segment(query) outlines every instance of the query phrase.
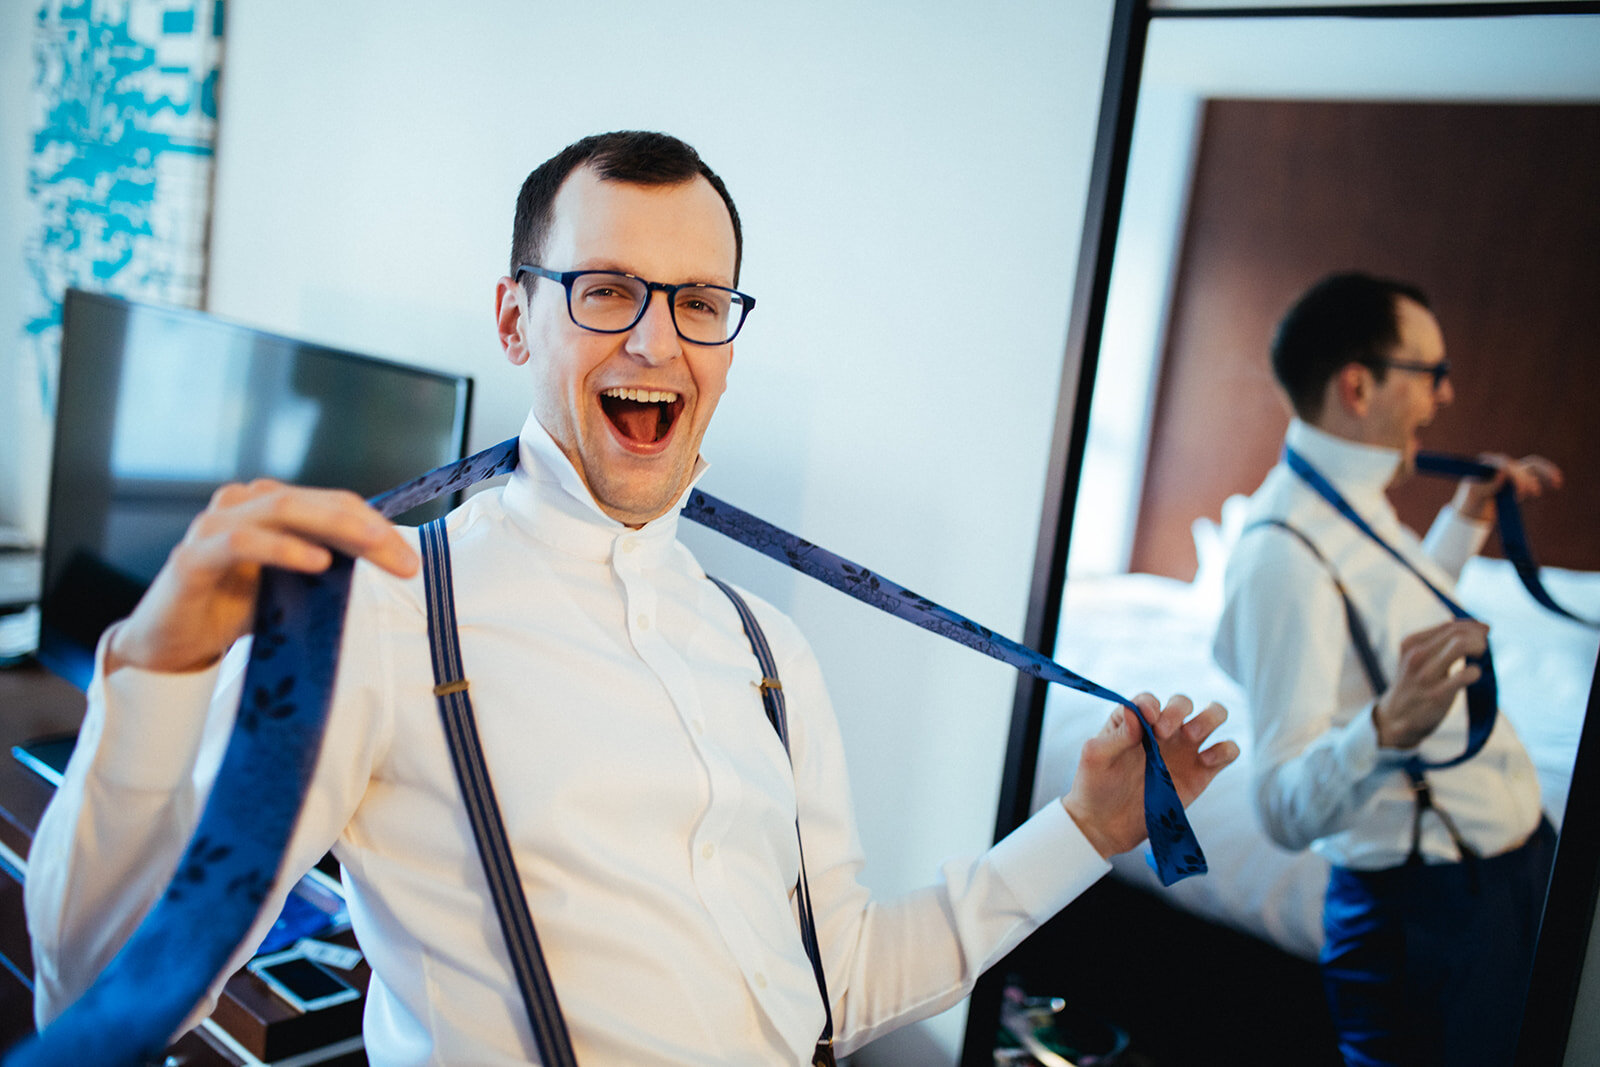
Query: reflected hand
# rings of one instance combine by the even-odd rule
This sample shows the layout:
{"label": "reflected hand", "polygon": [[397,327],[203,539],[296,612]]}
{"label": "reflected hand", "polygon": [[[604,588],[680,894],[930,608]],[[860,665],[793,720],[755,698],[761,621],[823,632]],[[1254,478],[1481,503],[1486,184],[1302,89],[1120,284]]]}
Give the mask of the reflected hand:
{"label": "reflected hand", "polygon": [[[1143,780],[1146,764],[1140,740],[1142,727],[1137,717],[1121,706],[1113,711],[1100,733],[1085,743],[1071,788],[1060,802],[1104,859],[1136,847],[1146,838]],[[1151,694],[1142,693],[1133,699],[1149,722],[1180,799],[1186,807],[1208,786],[1218,772],[1239,757],[1239,747],[1232,741],[1222,741],[1208,748],[1201,748],[1227,717],[1227,710],[1215,702],[1191,717],[1193,702],[1185,696],[1174,696],[1163,709]]]}
{"label": "reflected hand", "polygon": [[1547,490],[1561,489],[1564,479],[1561,471],[1555,464],[1542,456],[1530,455],[1517,460],[1496,452],[1478,455],[1479,461],[1497,468],[1495,475],[1487,479],[1462,479],[1452,503],[1457,512],[1476,522],[1495,518],[1495,494],[1507,483],[1511,484],[1518,500],[1540,496]]}
{"label": "reflected hand", "polygon": [[199,669],[214,663],[251,625],[262,566],[306,573],[321,573],[333,563],[331,549],[369,561],[400,577],[416,574],[419,560],[396,529],[356,494],[342,490],[301,488],[262,478],[247,485],[231,484],[217,489],[206,509],[196,516],[131,615],[110,631],[105,667],[107,674],[124,664],[168,673]]}
{"label": "reflected hand", "polygon": [[1381,748],[1411,748],[1422,742],[1441,722],[1460,692],[1479,678],[1480,668],[1461,662],[1464,657],[1481,655],[1487,647],[1488,626],[1475,620],[1458,619],[1414,633],[1401,641],[1399,676],[1375,703],[1372,714]]}

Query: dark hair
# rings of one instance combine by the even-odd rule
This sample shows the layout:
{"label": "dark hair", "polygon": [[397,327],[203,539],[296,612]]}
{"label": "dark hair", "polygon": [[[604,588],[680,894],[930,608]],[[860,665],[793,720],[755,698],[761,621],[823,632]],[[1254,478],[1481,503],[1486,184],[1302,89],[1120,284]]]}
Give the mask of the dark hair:
{"label": "dark hair", "polygon": [[573,143],[530,173],[521,187],[517,203],[511,247],[510,272],[514,275],[519,264],[540,264],[552,219],[552,205],[564,181],[580,166],[589,165],[600,179],[644,185],[673,185],[704,176],[721,197],[728,210],[735,237],[734,284],[737,284],[742,257],[742,232],[738,212],[722,180],[703,161],[694,148],[676,137],[651,131],[621,131],[589,136]]}
{"label": "dark hair", "polygon": [[1320,416],[1328,382],[1347,364],[1354,362],[1371,368],[1376,380],[1382,382],[1387,370],[1383,362],[1399,343],[1397,302],[1402,297],[1429,308],[1427,297],[1413,284],[1348,271],[1325,277],[1300,296],[1278,324],[1271,346],[1271,360],[1274,373],[1300,417],[1312,421]]}

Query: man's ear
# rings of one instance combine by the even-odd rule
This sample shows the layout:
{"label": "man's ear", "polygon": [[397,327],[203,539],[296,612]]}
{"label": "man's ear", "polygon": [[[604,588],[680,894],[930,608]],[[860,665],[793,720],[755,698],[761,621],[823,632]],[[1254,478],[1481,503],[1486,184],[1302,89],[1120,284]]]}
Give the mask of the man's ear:
{"label": "man's ear", "polygon": [[1331,382],[1332,401],[1345,413],[1360,419],[1366,415],[1376,383],[1369,368],[1359,363],[1351,362],[1342,367]]}
{"label": "man's ear", "polygon": [[497,334],[508,361],[514,365],[521,365],[527,362],[530,356],[521,327],[525,312],[523,301],[524,296],[520,282],[509,276],[503,276],[496,284],[496,312]]}

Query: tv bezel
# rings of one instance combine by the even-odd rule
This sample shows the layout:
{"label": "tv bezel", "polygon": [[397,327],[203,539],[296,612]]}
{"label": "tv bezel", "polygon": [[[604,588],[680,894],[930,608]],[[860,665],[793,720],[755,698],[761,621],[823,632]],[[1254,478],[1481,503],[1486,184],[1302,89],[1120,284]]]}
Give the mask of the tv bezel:
{"label": "tv bezel", "polygon": [[[145,309],[182,320],[205,323],[209,327],[219,326],[268,341],[316,350],[320,356],[356,362],[364,366],[435,380],[455,387],[456,401],[451,437],[456,457],[465,456],[471,419],[474,386],[473,377],[405,363],[259,328],[202,310],[127,299],[74,287],[66,290],[63,300],[62,348],[79,307],[92,302],[128,311]],[[40,582],[40,620],[38,645],[33,657],[48,670],[85,691],[93,674],[94,647],[84,647],[56,625],[47,581]],[[57,424],[52,430],[51,465],[46,510],[46,528],[41,560],[43,576],[53,574],[52,565],[62,546],[51,534],[52,520],[65,487],[60,483],[59,449],[64,438],[60,432],[58,403]],[[460,503],[462,492],[449,496],[451,506]]]}

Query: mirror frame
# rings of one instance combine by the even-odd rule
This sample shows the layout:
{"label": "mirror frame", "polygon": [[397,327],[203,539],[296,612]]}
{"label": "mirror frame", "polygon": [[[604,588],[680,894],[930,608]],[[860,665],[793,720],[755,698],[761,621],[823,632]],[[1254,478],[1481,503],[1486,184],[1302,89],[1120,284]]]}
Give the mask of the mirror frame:
{"label": "mirror frame", "polygon": [[[1131,151],[1133,128],[1150,25],[1155,19],[1246,18],[1480,19],[1512,16],[1600,14],[1598,0],[1485,0],[1479,2],[1214,5],[1171,0],[1153,11],[1152,0],[1115,0],[1095,145],[1073,294],[1023,637],[1025,645],[1049,654],[1056,644],[1063,602],[1069,550]],[[1517,1067],[1560,1065],[1566,1053],[1600,890],[1600,667],[1596,667],[1545,905],[1518,1047]],[[1022,674],[1015,693],[994,834],[997,842],[1030,816],[1049,683]],[[961,1067],[992,1067],[1005,971],[999,964],[979,979],[970,1000]],[[1600,980],[1600,952],[1597,948],[1597,973],[1590,980]]]}

